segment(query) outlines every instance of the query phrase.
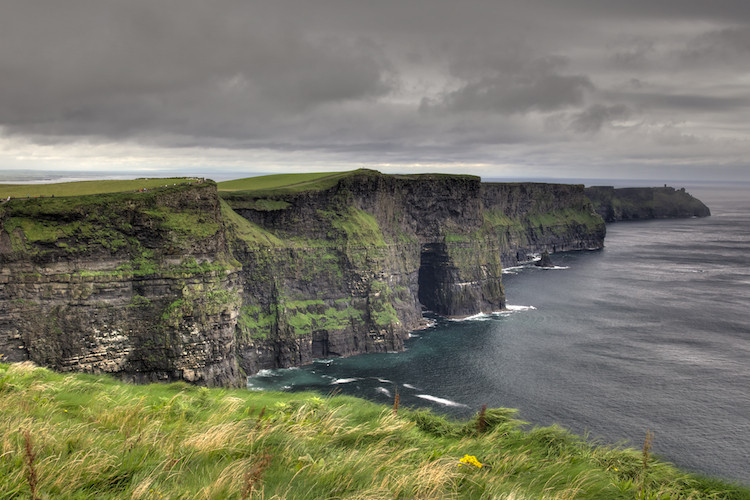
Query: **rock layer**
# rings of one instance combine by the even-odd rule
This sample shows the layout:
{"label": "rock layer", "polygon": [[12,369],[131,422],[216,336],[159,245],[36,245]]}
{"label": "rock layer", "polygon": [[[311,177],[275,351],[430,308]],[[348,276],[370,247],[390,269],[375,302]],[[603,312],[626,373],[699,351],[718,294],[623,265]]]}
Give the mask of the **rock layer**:
{"label": "rock layer", "polygon": [[48,199],[12,200],[0,212],[0,237],[5,241],[0,250],[0,353],[9,361],[29,360],[58,370],[118,374],[121,378],[138,382],[181,379],[207,385],[231,385],[239,382],[234,350],[238,267],[229,254],[214,183],[186,185],[166,188],[150,192]]}

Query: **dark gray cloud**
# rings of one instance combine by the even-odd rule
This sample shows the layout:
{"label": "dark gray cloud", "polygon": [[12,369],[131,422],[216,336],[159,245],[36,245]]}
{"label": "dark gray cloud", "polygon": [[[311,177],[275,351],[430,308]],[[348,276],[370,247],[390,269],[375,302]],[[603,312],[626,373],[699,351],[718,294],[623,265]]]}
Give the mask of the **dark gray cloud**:
{"label": "dark gray cloud", "polygon": [[319,165],[334,157],[338,163],[414,165],[449,163],[541,169],[572,165],[603,169],[606,162],[624,165],[650,156],[667,164],[684,164],[686,153],[705,163],[740,165],[748,156],[745,122],[750,41],[750,4],[744,1],[586,0],[514,0],[502,3],[495,0],[380,0],[372,3],[347,0],[212,0],[79,0],[53,1],[5,0],[0,8],[0,161],[35,156],[34,146],[57,144],[61,162],[74,162],[78,152],[97,147],[99,158],[119,154],[120,147],[139,147],[146,165],[150,155],[183,161],[180,150],[204,150],[209,158],[262,157],[269,166],[285,164],[284,155]]}
{"label": "dark gray cloud", "polygon": [[575,115],[571,123],[571,127],[574,131],[582,133],[591,133],[598,132],[606,124],[608,124],[615,120],[621,120],[630,117],[631,113],[630,109],[623,105],[613,105],[609,106],[600,104],[594,104],[583,111]]}

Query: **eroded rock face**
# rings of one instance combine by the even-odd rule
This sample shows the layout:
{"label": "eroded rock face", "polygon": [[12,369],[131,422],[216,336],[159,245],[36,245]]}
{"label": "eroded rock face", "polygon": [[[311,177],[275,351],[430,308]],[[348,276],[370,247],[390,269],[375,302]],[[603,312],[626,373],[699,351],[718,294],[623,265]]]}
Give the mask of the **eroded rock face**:
{"label": "eroded rock face", "polygon": [[180,380],[209,385],[244,385],[241,373],[304,364],[316,358],[401,350],[409,331],[421,326],[423,307],[445,316],[462,316],[503,309],[502,266],[530,260],[530,254],[602,247],[605,226],[583,194],[583,187],[542,184],[482,184],[477,177],[435,175],[391,176],[360,170],[326,186],[302,191],[284,190],[226,193],[222,201],[213,183],[175,186],[150,192],[39,200],[13,200],[0,207],[0,351],[8,361],[30,360],[57,369],[113,374],[131,381]]}
{"label": "eroded rock face", "polygon": [[14,200],[5,205],[0,230],[7,241],[0,254],[0,351],[10,361],[30,360],[57,370],[115,374],[123,379],[140,382],[182,380],[208,385],[235,385],[240,383],[234,351],[234,330],[239,304],[237,281],[238,270],[228,253],[215,185],[206,183],[199,186],[179,186],[150,192],[70,198]]}

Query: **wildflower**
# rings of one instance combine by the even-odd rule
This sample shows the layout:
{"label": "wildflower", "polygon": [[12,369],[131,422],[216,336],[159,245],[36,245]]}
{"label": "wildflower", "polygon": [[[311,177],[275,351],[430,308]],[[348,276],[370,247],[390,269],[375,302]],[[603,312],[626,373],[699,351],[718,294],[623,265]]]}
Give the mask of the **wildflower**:
{"label": "wildflower", "polygon": [[474,456],[468,455],[466,455],[461,459],[459,461],[459,466],[463,466],[465,464],[472,465],[478,468],[480,468],[484,465]]}

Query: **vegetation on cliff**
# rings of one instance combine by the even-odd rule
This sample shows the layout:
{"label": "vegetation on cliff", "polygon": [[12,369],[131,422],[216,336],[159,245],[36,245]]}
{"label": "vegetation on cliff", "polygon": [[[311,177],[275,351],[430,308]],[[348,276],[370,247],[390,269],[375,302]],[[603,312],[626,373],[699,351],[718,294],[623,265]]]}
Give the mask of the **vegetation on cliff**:
{"label": "vegetation on cliff", "polygon": [[750,489],[688,474],[654,458],[645,450],[620,449],[596,445],[556,427],[528,429],[515,419],[513,410],[482,410],[469,422],[455,422],[421,410],[389,408],[349,397],[199,388],[182,382],[132,387],[104,376],[57,374],[27,363],[0,365],[0,498],[122,498],[145,499],[174,498],[282,498],[295,499],[356,498],[641,499],[748,499]]}

